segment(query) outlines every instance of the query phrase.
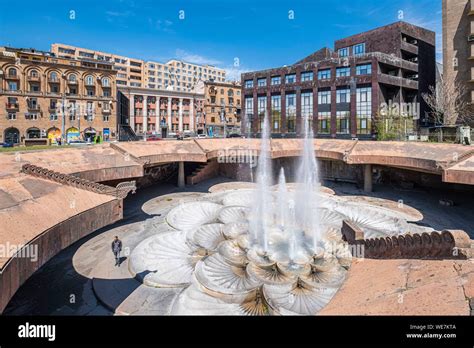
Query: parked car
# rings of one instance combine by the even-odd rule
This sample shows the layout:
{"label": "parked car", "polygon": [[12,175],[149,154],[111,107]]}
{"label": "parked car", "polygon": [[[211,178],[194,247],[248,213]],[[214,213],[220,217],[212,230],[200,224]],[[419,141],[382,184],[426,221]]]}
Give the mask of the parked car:
{"label": "parked car", "polygon": [[228,138],[239,138],[243,137],[239,134],[233,133],[235,134],[231,134],[226,137]]}
{"label": "parked car", "polygon": [[88,142],[81,140],[74,140],[67,143],[71,146],[85,146],[94,144],[92,142]]}
{"label": "parked car", "polygon": [[177,133],[176,138],[178,140],[184,140],[184,137],[182,133]]}
{"label": "parked car", "polygon": [[151,134],[153,135],[148,135],[146,139],[146,141],[160,141],[163,139],[158,136],[159,135]]}
{"label": "parked car", "polygon": [[12,143],[8,143],[8,142],[6,143],[0,143],[2,147],[6,148],[10,148],[14,147],[14,144]]}
{"label": "parked car", "polygon": [[209,137],[205,134],[198,134],[197,137],[199,139],[204,139]]}

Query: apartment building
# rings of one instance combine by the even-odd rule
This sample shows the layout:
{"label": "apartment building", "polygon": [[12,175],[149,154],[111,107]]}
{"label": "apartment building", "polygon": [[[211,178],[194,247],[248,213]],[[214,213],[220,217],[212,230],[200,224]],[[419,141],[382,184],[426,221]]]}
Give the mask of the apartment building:
{"label": "apartment building", "polygon": [[205,97],[204,110],[206,134],[213,137],[222,137],[231,134],[240,134],[241,114],[241,87],[239,83],[233,82],[213,82],[209,81],[205,83]]}
{"label": "apartment building", "polygon": [[443,78],[450,83],[461,84],[468,90],[465,96],[467,102],[471,103],[474,102],[474,1],[468,0],[442,0],[442,7],[443,35]]}
{"label": "apartment building", "polygon": [[153,89],[165,89],[171,86],[173,90],[179,91],[190,92],[194,90],[200,81],[207,81],[224,82],[226,77],[224,69],[220,69],[209,65],[199,65],[181,61],[179,60],[171,60],[166,63],[150,62],[146,62],[145,77],[147,83],[147,87]]}
{"label": "apartment building", "polygon": [[117,72],[117,87],[126,87],[149,88],[158,90],[167,89],[172,89],[176,91],[191,92],[195,89],[200,81],[205,81],[210,80],[220,82],[225,82],[225,70],[208,65],[199,65],[174,59],[164,63],[140,60],[99,51],[62,44],[56,43],[51,45],[51,51],[59,57],[85,60],[90,59],[112,62]]}
{"label": "apartment building", "polygon": [[104,60],[64,58],[57,57],[53,53],[27,49],[0,47],[0,142],[19,144],[27,140],[42,139],[49,139],[52,144],[59,141],[87,140],[91,141],[99,137],[105,140],[115,139],[117,130],[116,105],[116,73],[112,63]]}
{"label": "apartment building", "polygon": [[435,53],[435,32],[403,22],[398,22],[336,41],[333,50],[325,47],[292,65],[283,67],[247,73],[241,75],[243,102],[242,119],[243,133],[252,136],[260,136],[266,114],[270,119],[271,131],[274,137],[297,137],[303,134],[303,119],[307,118],[316,136],[320,137],[369,139],[376,137],[376,128],[374,122],[384,111],[387,106],[397,104],[400,108],[409,105],[411,115],[416,121],[415,127],[429,124],[425,113],[429,110],[422,97],[435,83],[436,68]]}
{"label": "apartment building", "polygon": [[116,81],[118,87],[137,87],[142,88],[146,87],[145,72],[145,63],[143,60],[131,58],[89,49],[57,43],[51,44],[51,52],[55,54],[58,58],[74,59],[79,60],[86,61],[90,60],[95,61],[101,61],[113,64],[114,69],[117,70]]}

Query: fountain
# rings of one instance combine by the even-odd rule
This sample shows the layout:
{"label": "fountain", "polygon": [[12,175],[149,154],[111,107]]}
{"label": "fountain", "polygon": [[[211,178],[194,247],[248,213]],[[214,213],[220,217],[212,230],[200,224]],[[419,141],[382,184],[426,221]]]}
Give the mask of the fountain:
{"label": "fountain", "polygon": [[323,192],[319,182],[311,127],[306,117],[304,125],[303,151],[298,168],[296,185],[287,184],[284,169],[280,169],[278,184],[273,186],[269,116],[263,122],[261,147],[254,189],[243,189],[205,194],[198,200],[177,205],[168,212],[165,222],[171,227],[167,233],[157,233],[141,242],[131,253],[129,266],[131,272],[147,286],[161,288],[184,288],[171,308],[171,314],[228,315],[315,315],[331,300],[342,284],[352,260],[352,255],[347,244],[342,241],[341,232],[343,220],[348,220],[365,231],[369,237],[397,235],[408,231],[416,232],[426,228],[410,224],[397,213],[374,205],[353,201],[346,197],[339,197]]}

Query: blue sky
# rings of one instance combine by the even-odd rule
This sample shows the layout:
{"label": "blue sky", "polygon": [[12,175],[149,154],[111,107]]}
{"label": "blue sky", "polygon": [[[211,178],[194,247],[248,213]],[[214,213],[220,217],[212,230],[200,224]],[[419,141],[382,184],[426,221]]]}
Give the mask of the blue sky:
{"label": "blue sky", "polygon": [[[242,71],[255,70],[291,64],[323,46],[333,47],[334,40],[397,21],[401,14],[405,21],[434,30],[437,35],[438,60],[441,60],[441,0],[230,0],[52,0],[36,1],[25,0],[18,1],[12,14],[0,10],[0,45],[8,45],[16,47],[30,47],[47,50],[54,41],[132,57],[163,62],[173,57],[197,63],[208,63],[227,69],[230,76],[238,76]],[[3,9],[7,8],[7,0],[0,0]],[[70,19],[70,11],[75,11],[75,19]],[[294,15],[294,19],[289,19],[290,10]]]}

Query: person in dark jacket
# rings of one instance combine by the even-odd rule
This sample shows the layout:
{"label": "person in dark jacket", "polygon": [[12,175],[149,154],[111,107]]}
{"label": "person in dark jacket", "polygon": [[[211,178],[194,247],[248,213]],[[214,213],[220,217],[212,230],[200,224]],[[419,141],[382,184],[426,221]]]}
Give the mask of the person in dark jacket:
{"label": "person in dark jacket", "polygon": [[115,236],[115,238],[112,243],[112,252],[114,253],[115,259],[116,261],[115,266],[120,266],[120,253],[122,249],[122,243],[119,239],[118,236]]}

